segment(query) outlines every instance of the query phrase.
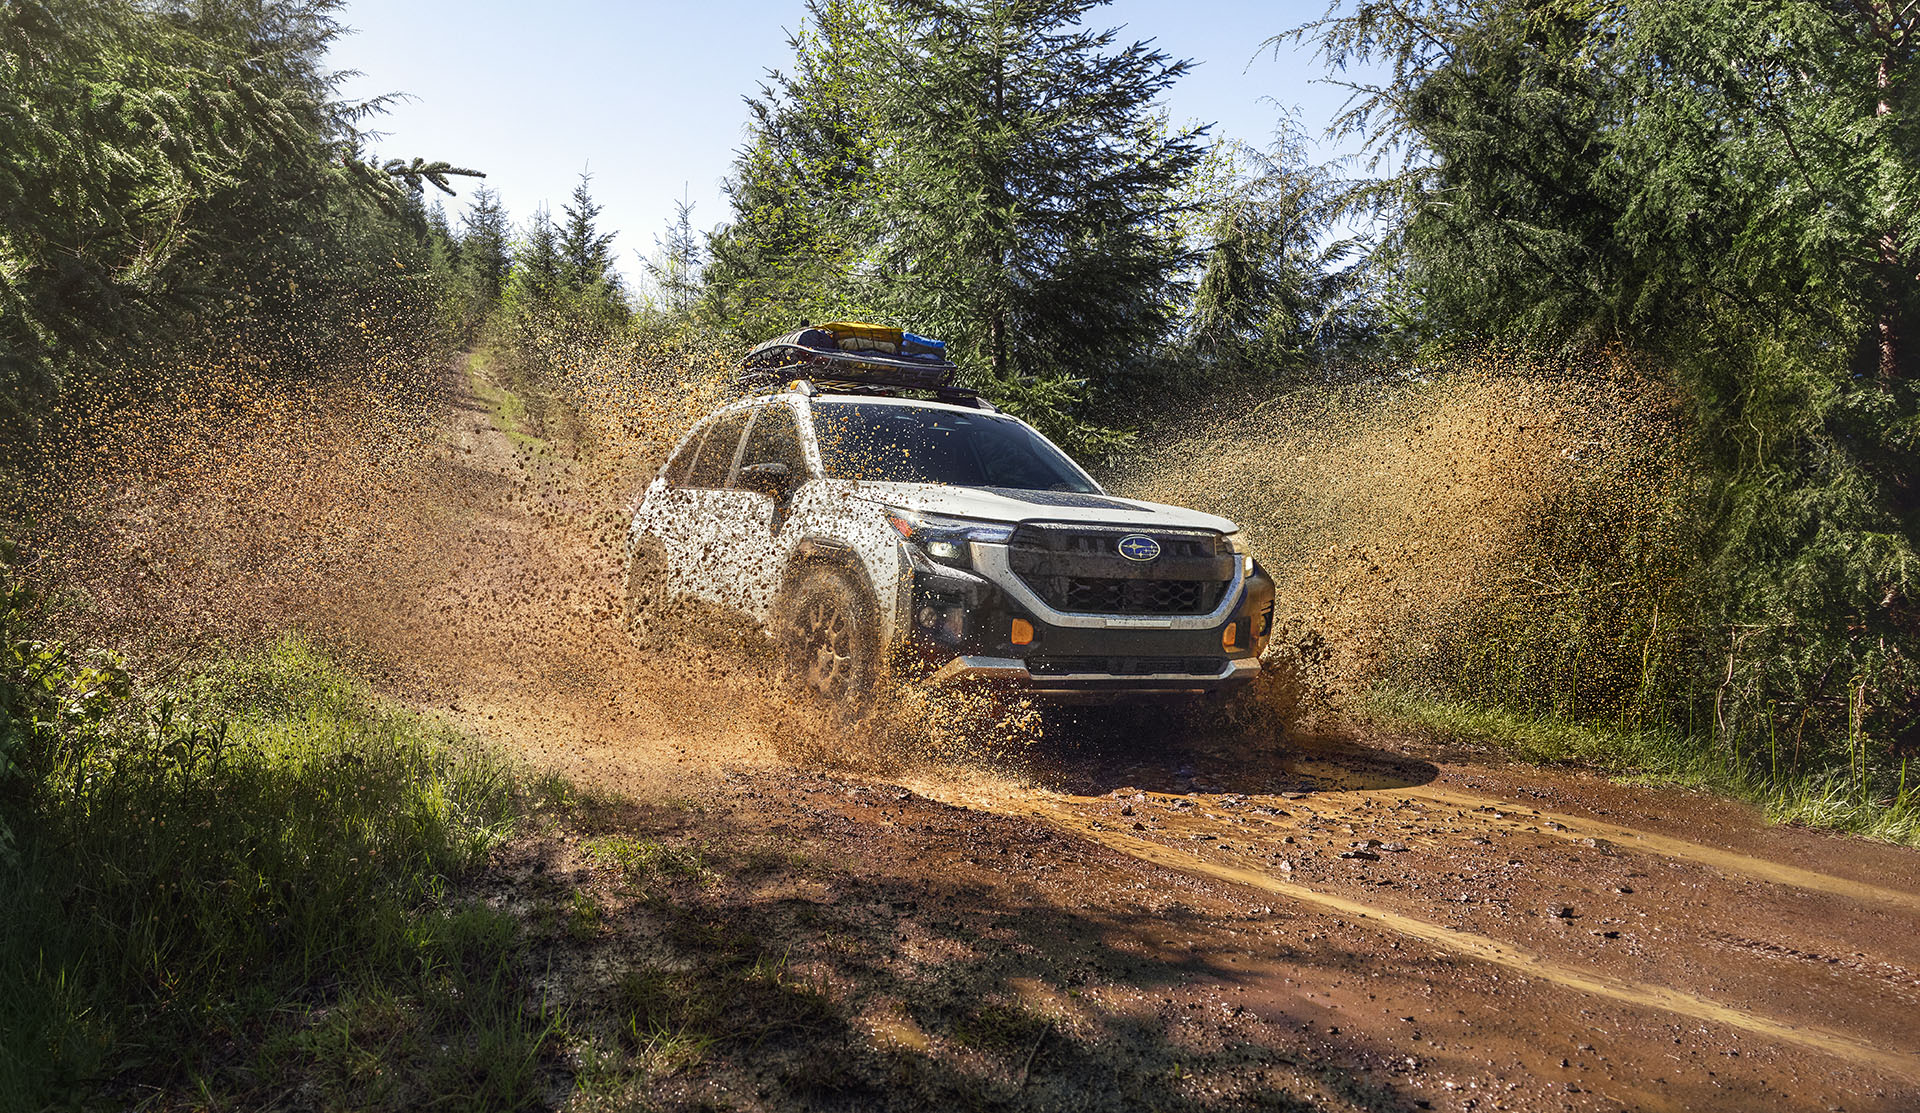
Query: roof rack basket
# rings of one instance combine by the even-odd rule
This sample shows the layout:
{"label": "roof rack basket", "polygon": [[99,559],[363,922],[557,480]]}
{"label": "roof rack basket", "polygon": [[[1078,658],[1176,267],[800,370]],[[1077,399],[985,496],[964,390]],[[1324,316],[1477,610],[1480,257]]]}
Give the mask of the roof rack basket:
{"label": "roof rack basket", "polygon": [[933,391],[941,400],[966,402],[978,399],[974,392],[952,385],[958,367],[940,358],[889,355],[871,351],[847,351],[823,346],[820,330],[804,329],[757,345],[744,359],[738,383],[746,390],[774,390],[791,380],[806,380],[822,391],[852,393],[879,393],[891,390]]}

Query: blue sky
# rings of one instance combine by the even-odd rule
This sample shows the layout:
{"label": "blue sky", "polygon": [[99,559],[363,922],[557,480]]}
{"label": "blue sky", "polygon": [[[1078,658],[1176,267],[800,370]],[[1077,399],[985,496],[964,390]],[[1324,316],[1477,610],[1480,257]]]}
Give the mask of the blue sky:
{"label": "blue sky", "polygon": [[[728,218],[720,183],[745,135],[744,95],[754,92],[765,70],[788,65],[787,30],[800,24],[801,0],[692,0],[688,2],[577,0],[356,0],[342,18],[356,32],[340,41],[329,58],[334,68],[362,71],[344,90],[353,98],[398,91],[412,96],[371,126],[387,134],[374,145],[381,156],[441,158],[485,171],[518,225],[544,200],[557,216],[582,170],[591,171],[603,228],[614,231],[623,272],[639,273],[638,253],[650,253],[683,194],[694,203],[695,226],[705,230]],[[1295,112],[1310,134],[1318,136],[1345,98],[1344,91],[1314,80],[1324,75],[1308,50],[1259,51],[1262,39],[1323,14],[1326,0],[1116,0],[1088,15],[1090,25],[1124,27],[1128,39],[1155,39],[1157,47],[1197,65],[1164,99],[1175,121],[1216,122],[1214,133],[1264,144],[1284,112]],[[460,198],[444,198],[450,218],[465,209],[472,187],[463,183]]]}

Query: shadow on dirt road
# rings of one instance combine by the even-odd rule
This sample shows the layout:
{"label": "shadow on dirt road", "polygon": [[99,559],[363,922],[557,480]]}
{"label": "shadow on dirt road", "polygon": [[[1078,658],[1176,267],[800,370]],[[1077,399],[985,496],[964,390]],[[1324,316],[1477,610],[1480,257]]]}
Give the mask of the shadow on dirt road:
{"label": "shadow on dirt road", "polygon": [[1039,743],[1012,758],[1015,773],[1048,790],[1071,795],[1096,795],[1127,787],[1157,792],[1256,795],[1395,789],[1429,784],[1440,775],[1433,763],[1334,734],[1300,732],[1260,733],[1188,722],[1173,710],[1101,709],[1092,712],[1062,713]]}

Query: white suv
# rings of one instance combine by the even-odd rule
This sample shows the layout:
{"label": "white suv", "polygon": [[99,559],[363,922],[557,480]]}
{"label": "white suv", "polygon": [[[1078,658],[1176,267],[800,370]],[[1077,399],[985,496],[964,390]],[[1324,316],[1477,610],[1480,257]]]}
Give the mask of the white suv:
{"label": "white suv", "polygon": [[772,635],[796,679],[832,704],[863,707],[890,666],[940,684],[972,678],[1005,682],[1046,697],[1085,698],[1226,691],[1255,677],[1272,622],[1273,586],[1228,520],[1179,507],[1108,496],[1084,470],[1031,427],[973,395],[888,367],[906,360],[800,353],[788,338],[755,348],[767,391],[726,406],[694,425],[650,484],[627,533],[627,618],[639,641],[656,644],[693,611],[719,608]]}

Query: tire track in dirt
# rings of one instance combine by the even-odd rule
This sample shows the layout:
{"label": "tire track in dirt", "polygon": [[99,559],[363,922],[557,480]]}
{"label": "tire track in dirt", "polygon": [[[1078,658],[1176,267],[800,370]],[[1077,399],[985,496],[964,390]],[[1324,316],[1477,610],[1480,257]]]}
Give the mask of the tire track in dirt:
{"label": "tire track in dirt", "polygon": [[1369,904],[1175,850],[1153,841],[1093,827],[1068,811],[1036,806],[1024,813],[1146,862],[1255,888],[1345,914],[1474,960],[1503,966],[1583,993],[1662,1010],[1833,1055],[1911,1081],[1920,1082],[1920,1055],[1889,1051],[1838,1032],[1790,1024],[1674,989],[1616,978],[1599,972],[1574,968],[1519,945],[1425,921]]}
{"label": "tire track in dirt", "polygon": [[[1164,868],[1269,893],[1314,908],[1352,918],[1380,932],[1413,939],[1463,959],[1507,969],[1559,987],[1643,1009],[1657,1010],[1828,1056],[1908,1082],[1920,1083],[1920,1051],[1888,1047],[1882,1031],[1871,1038],[1815,1024],[1788,1020],[1688,990],[1622,976],[1562,960],[1525,943],[1443,923],[1199,853],[1181,850],[1150,837],[1116,829],[1098,818],[1096,809],[1115,805],[1115,799],[1040,792],[985,793],[916,782],[914,790],[956,806],[1038,820],[1132,858]],[[1745,866],[1744,875],[1779,884],[1807,883],[1804,887],[1861,900],[1908,905],[1907,894],[1614,825],[1574,819],[1559,830],[1544,827],[1546,813],[1505,805],[1541,821],[1504,823],[1518,833],[1580,840],[1574,821],[1629,843],[1631,852],[1660,857],[1673,856],[1714,868]],[[1164,793],[1128,793],[1125,797],[1186,806],[1187,837],[1220,846],[1222,834],[1245,842],[1247,835],[1237,826],[1200,813],[1192,798]],[[1492,808],[1505,802],[1452,791],[1395,789],[1388,795],[1421,798],[1448,805]],[[1770,960],[1799,951],[1764,942],[1733,949],[1711,929],[1701,932],[1701,942],[1724,951],[1739,950]],[[1904,989],[1904,981],[1876,968],[1900,971],[1898,966],[1852,961],[1832,964]],[[1250,818],[1278,835],[1293,826],[1256,814]],[[1348,805],[1361,793],[1314,793],[1316,804],[1331,796]],[[1234,799],[1257,807],[1294,801],[1247,796]]]}
{"label": "tire track in dirt", "polygon": [[[1463,810],[1475,822],[1492,827],[1576,843],[1607,852],[1634,850],[1664,858],[1700,863],[1722,874],[1884,905],[1920,915],[1920,893],[1893,889],[1617,824],[1543,810],[1496,797],[1471,794],[1426,785],[1395,788],[1383,794],[1398,798],[1418,799]],[[1313,792],[1315,804],[1339,807],[1376,793],[1337,790]],[[1150,798],[1177,800],[1185,797],[1163,793],[1143,793]],[[1257,796],[1243,797],[1253,804],[1282,802]],[[1446,840],[1435,839],[1432,845],[1445,845]]]}
{"label": "tire track in dirt", "polygon": [[[1621,825],[1542,810],[1499,798],[1455,791],[1430,785],[1395,788],[1391,795],[1421,799],[1470,810],[1476,819],[1487,824],[1593,846],[1593,840],[1606,840],[1665,858],[1692,861],[1731,875],[1869,902],[1884,904],[1920,915],[1920,892],[1896,890]],[[1341,793],[1315,793],[1316,797],[1340,798]]]}

